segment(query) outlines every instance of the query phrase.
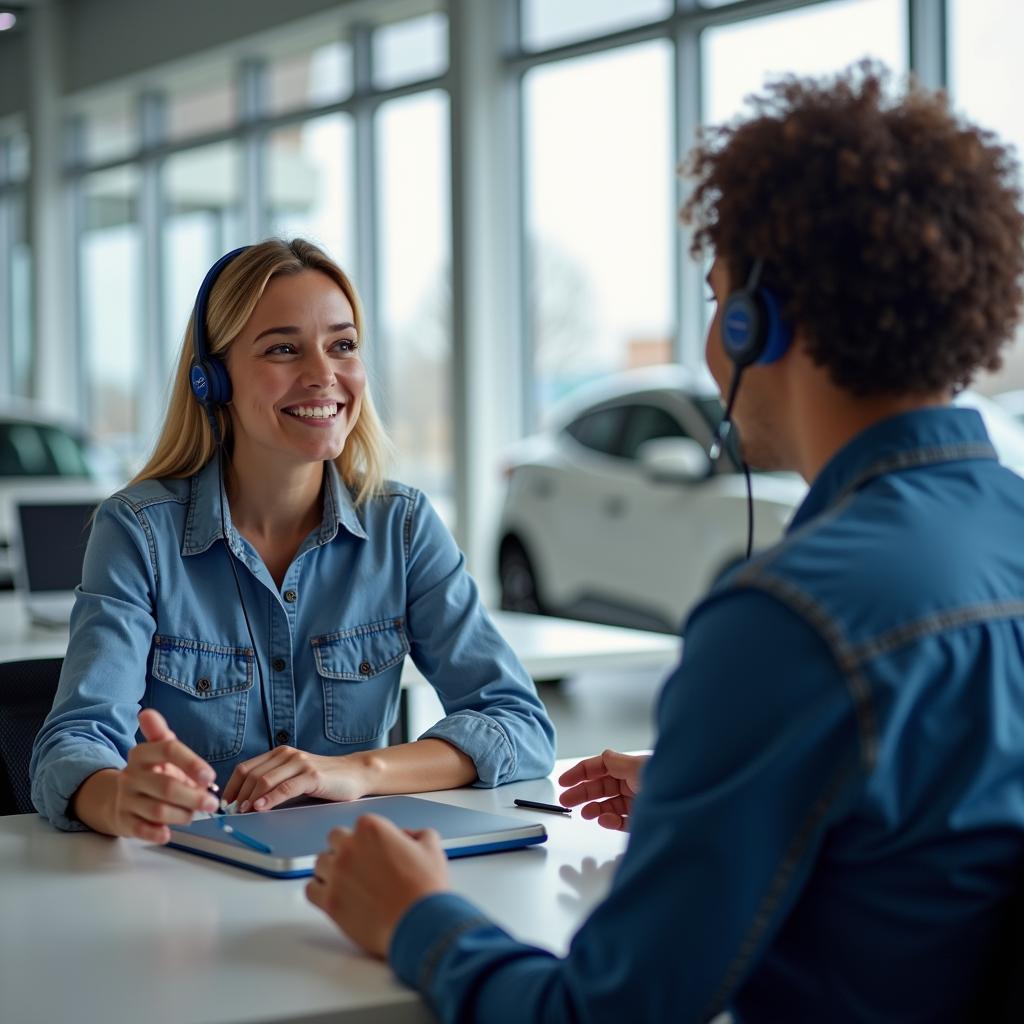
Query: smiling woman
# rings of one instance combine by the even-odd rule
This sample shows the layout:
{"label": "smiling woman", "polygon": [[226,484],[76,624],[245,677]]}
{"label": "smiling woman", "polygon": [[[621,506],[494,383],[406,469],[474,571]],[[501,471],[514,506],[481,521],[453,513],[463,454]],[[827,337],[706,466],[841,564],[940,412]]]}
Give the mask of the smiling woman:
{"label": "smiling woman", "polygon": [[[358,294],[343,271],[311,243],[269,240],[223,258],[206,277],[184,339],[165,424],[152,457],[134,482],[100,506],[92,529],[58,696],[33,750],[33,801],[54,824],[167,843],[170,827],[215,804],[206,787],[215,779],[240,810],[263,811],[298,795],[344,801],[365,795],[500,783],[547,774],[553,762],[553,732],[528,676],[489,620],[455,543],[421,492],[383,478],[388,443],[373,407],[361,354],[364,335]],[[447,715],[415,742],[380,750],[396,717],[402,664],[408,654],[436,688]]]}

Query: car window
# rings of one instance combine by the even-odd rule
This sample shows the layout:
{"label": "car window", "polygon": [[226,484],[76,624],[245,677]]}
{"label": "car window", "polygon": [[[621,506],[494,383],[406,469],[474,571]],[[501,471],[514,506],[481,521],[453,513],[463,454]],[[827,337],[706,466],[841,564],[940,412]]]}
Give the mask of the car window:
{"label": "car window", "polygon": [[48,449],[59,476],[88,477],[91,473],[82,444],[65,430],[52,426],[42,426],[38,429]]}
{"label": "car window", "polygon": [[18,422],[0,423],[0,476],[33,477],[47,476],[88,477],[92,475],[83,446],[72,434],[58,426]]}
{"label": "car window", "polygon": [[684,437],[689,436],[674,416],[658,406],[640,404],[627,407],[626,421],[619,453],[623,458],[636,459],[640,446],[649,441],[661,438]]}
{"label": "car window", "polygon": [[11,476],[47,476],[56,474],[56,466],[39,430],[35,425],[23,423],[0,424],[0,475]]}
{"label": "car window", "polygon": [[578,442],[586,447],[604,454],[619,455],[619,446],[625,410],[622,406],[586,412],[566,426],[565,431]]}

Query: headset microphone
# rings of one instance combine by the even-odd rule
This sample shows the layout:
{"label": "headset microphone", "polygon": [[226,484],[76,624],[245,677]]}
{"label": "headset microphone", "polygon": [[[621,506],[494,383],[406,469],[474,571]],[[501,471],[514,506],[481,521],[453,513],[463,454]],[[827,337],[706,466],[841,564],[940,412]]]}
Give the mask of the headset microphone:
{"label": "headset microphone", "polygon": [[[724,412],[709,450],[711,462],[717,461],[732,430],[732,416],[741,378],[747,366],[772,364],[784,355],[792,343],[792,330],[782,319],[779,300],[773,292],[761,284],[765,261],[758,259],[753,263],[746,285],[726,298],[722,311],[720,332],[722,345],[734,368]],[[750,470],[745,460],[740,460],[746,481],[748,508],[748,532],[746,558],[751,557],[753,537],[753,506]]]}

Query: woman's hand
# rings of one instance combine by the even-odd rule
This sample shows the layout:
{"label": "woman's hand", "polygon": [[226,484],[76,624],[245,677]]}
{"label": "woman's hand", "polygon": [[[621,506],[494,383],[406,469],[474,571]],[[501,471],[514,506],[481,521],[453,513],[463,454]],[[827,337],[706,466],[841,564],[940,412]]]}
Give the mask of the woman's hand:
{"label": "woman's hand", "polygon": [[314,869],[314,878],[306,887],[307,898],[324,912],[356,943],[373,955],[385,958],[395,929],[408,909],[423,897],[448,888],[447,862],[436,831],[402,832],[392,822],[368,813],[357,820],[354,830],[335,829],[328,835],[329,849],[318,857]]}
{"label": "woman's hand", "polygon": [[133,837],[159,844],[166,844],[172,838],[168,824],[188,824],[196,811],[215,811],[219,803],[206,789],[215,779],[215,771],[175,737],[161,714],[153,709],[145,709],[139,713],[139,726],[146,740],[129,751],[126,768],[102,770],[89,777],[75,794],[72,810],[79,819],[94,830],[121,837]]}
{"label": "woman's hand", "polygon": [[587,819],[596,819],[600,826],[611,830],[628,831],[633,800],[639,791],[642,771],[650,755],[630,755],[607,750],[602,754],[583,760],[561,775],[558,781],[560,785],[568,787],[558,798],[563,806],[571,807],[583,804],[581,815]]}
{"label": "woman's hand", "polygon": [[229,803],[236,802],[239,813],[268,810],[285,801],[303,795],[334,801],[348,801],[360,798],[370,791],[368,760],[360,755],[336,756],[316,755],[287,746],[279,746],[266,753],[239,764],[235,769],[223,793],[224,799]]}

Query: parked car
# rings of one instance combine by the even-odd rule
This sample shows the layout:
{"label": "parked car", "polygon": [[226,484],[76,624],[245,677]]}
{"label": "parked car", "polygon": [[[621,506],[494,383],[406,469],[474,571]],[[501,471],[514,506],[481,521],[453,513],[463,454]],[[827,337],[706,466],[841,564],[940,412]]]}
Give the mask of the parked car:
{"label": "parked car", "polygon": [[20,496],[49,499],[66,497],[70,500],[95,497],[97,502],[123,483],[123,474],[117,460],[89,440],[83,431],[72,424],[46,415],[30,402],[7,402],[0,404],[0,586],[11,586],[15,570],[12,542],[15,500]]}
{"label": "parked car", "polygon": [[[551,614],[676,633],[687,612],[721,573],[744,557],[747,534],[746,486],[735,450],[727,450],[713,467],[707,453],[723,409],[711,378],[672,365],[623,373],[588,387],[565,400],[553,413],[551,427],[512,448],[505,468],[508,486],[499,528],[498,565],[502,609]],[[752,473],[756,549],[777,541],[807,489],[796,473]],[[1024,475],[1024,428],[1006,412],[980,395],[965,391],[956,402],[980,409],[1002,461]]]}
{"label": "parked car", "polygon": [[[523,441],[509,453],[507,493],[500,524],[498,566],[503,609],[545,613],[670,632],[677,632],[686,610],[704,593],[720,573],[744,557],[747,533],[746,485],[734,450],[728,449],[713,467],[707,453],[723,410],[711,378],[674,365],[627,372],[589,386],[570,396],[553,412],[551,428]],[[807,488],[793,473],[754,473],[755,545],[762,546],[776,542]]]}

